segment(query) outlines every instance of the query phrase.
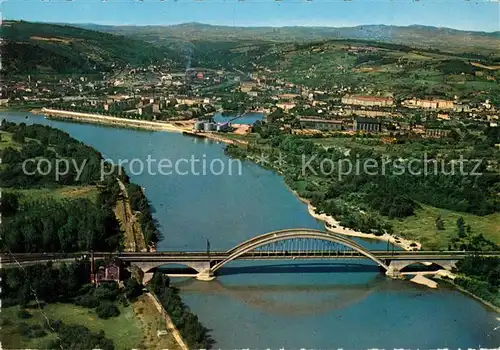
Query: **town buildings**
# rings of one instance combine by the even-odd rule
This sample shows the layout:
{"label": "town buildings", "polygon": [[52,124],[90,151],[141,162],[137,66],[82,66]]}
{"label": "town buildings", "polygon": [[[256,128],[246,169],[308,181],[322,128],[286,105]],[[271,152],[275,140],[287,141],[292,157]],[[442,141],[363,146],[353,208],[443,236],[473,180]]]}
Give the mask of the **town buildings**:
{"label": "town buildings", "polygon": [[343,122],[342,120],[333,120],[323,119],[308,117],[303,117],[299,119],[300,124],[303,128],[320,130],[321,131],[338,131],[342,130]]}
{"label": "town buildings", "polygon": [[280,103],[276,103],[276,107],[280,108],[286,111],[291,109],[295,107],[296,105],[295,103],[289,102],[282,102]]}
{"label": "town buildings", "polygon": [[409,99],[402,102],[402,105],[408,107],[412,108],[435,109],[447,110],[448,109],[454,109],[455,106],[454,101],[449,100],[437,99],[430,100],[413,98],[414,99]]}
{"label": "town buildings", "polygon": [[240,83],[240,91],[245,93],[251,91],[252,89],[257,87],[257,82],[251,81],[245,81]]}
{"label": "town buildings", "polygon": [[371,106],[386,107],[390,107],[394,105],[394,101],[393,98],[389,97],[364,96],[355,96],[347,95],[342,98],[342,103],[349,105]]}

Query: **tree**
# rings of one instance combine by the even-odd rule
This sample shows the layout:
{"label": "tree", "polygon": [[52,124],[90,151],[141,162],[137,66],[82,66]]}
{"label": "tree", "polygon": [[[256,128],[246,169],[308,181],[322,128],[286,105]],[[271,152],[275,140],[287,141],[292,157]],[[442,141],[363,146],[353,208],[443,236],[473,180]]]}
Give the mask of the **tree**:
{"label": "tree", "polygon": [[468,223],[466,226],[466,230],[467,234],[471,234],[472,233],[472,229],[470,225]]}
{"label": "tree", "polygon": [[25,133],[24,129],[19,129],[12,135],[12,139],[14,142],[23,143],[25,142]]}
{"label": "tree", "polygon": [[133,300],[135,299],[142,294],[143,285],[142,287],[142,285],[138,283],[136,279],[132,277],[132,278],[126,280],[124,284],[124,287],[123,292],[125,295],[129,300]]}
{"label": "tree", "polygon": [[466,236],[465,231],[465,222],[463,218],[464,217],[459,217],[457,220],[458,235],[460,238],[464,238]]}
{"label": "tree", "polygon": [[445,228],[444,224],[444,220],[442,219],[441,215],[438,215],[436,218],[435,222],[436,226],[436,229],[439,230],[444,230]]}
{"label": "tree", "polygon": [[18,197],[15,193],[5,192],[2,196],[0,203],[0,211],[4,217],[15,215],[19,208],[19,204]]}
{"label": "tree", "polygon": [[96,312],[99,318],[107,319],[111,317],[115,317],[121,314],[119,310],[113,302],[109,301],[102,301],[96,309]]}

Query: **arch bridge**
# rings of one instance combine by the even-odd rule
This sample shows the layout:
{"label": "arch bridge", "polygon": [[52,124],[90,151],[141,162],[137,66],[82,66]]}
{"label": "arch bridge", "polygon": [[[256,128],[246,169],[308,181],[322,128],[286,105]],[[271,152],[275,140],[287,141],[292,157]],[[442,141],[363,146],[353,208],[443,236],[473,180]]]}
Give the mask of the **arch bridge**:
{"label": "arch bridge", "polygon": [[222,267],[234,260],[286,260],[357,259],[365,258],[374,261],[389,277],[399,277],[402,269],[417,262],[426,265],[436,264],[446,269],[451,269],[458,260],[469,254],[461,252],[407,251],[370,251],[353,240],[342,235],[311,229],[288,229],[271,232],[254,237],[225,252],[169,252],[147,253],[122,253],[118,256],[124,261],[128,261],[138,267],[145,273],[145,280],[151,277],[153,269],[170,264],[183,265],[193,269],[196,273],[183,275],[177,274],[169,274],[173,276],[192,276],[202,280],[211,280]]}
{"label": "arch bridge", "polygon": [[[339,234],[309,229],[288,229],[271,232],[254,237],[241,243],[228,251],[198,252],[176,251],[156,252],[122,252],[118,253],[104,252],[94,252],[94,257],[98,259],[105,259],[117,257],[122,261],[135,267],[145,283],[151,278],[155,269],[169,264],[182,265],[192,268],[193,272],[188,274],[166,273],[171,276],[194,277],[201,280],[211,280],[222,267],[234,260],[313,260],[336,259],[344,260],[357,259],[369,259],[375,262],[386,275],[395,278],[400,276],[403,269],[418,262],[423,265],[436,265],[445,269],[451,269],[457,261],[471,255],[492,256],[500,257],[500,251],[488,252],[424,251],[404,251],[368,250],[353,240]],[[90,257],[87,251],[77,253],[37,253],[1,254],[2,267],[36,264],[50,261],[56,263]]]}

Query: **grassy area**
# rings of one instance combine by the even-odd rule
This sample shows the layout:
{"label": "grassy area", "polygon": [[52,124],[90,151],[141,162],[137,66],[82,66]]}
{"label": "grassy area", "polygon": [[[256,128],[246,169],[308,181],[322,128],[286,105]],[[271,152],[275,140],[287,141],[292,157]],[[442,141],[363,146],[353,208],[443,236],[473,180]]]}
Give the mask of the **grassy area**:
{"label": "grassy area", "polygon": [[[500,245],[500,213],[497,213],[484,216],[479,216],[466,213],[460,213],[444,209],[440,209],[422,204],[422,209],[417,209],[414,216],[407,217],[403,220],[394,219],[390,220],[394,227],[394,232],[408,238],[414,239],[422,243],[424,249],[447,249],[449,243],[452,238],[457,236],[457,219],[462,216],[465,221],[466,225],[470,225],[474,234],[482,233],[484,237]],[[444,223],[444,230],[437,230],[435,220],[438,215],[442,216]]]}
{"label": "grassy area", "polygon": [[9,147],[11,147],[17,150],[19,150],[22,148],[21,145],[13,141],[12,140],[12,135],[13,134],[1,131],[0,132],[0,138],[1,136],[0,145],[0,151]]}
{"label": "grassy area", "polygon": [[[45,316],[51,319],[56,319],[60,320],[66,324],[74,324],[83,325],[93,332],[97,333],[101,330],[104,330],[106,338],[111,339],[114,343],[116,349],[130,349],[139,347],[142,343],[142,335],[140,323],[134,315],[133,307],[119,306],[121,314],[117,317],[105,320],[98,318],[93,310],[71,304],[49,304],[44,307],[43,311],[35,308],[27,310],[34,316],[28,319],[20,319],[17,315],[19,308],[15,307],[3,308],[1,313],[3,325],[0,332],[3,347],[12,349],[33,348],[39,348],[44,346],[49,341],[55,338],[55,334],[49,333],[42,338],[28,339],[19,334],[18,329],[18,325],[22,322],[44,325],[46,324]],[[5,324],[6,320],[9,324]]]}
{"label": "grassy area", "polygon": [[21,203],[24,203],[32,201],[43,198],[51,197],[54,199],[63,199],[86,198],[91,200],[95,202],[97,198],[99,192],[96,186],[65,186],[58,188],[27,189],[15,189],[17,190],[9,189],[4,189],[4,192],[14,192],[20,195],[20,199]]}
{"label": "grassy area", "polygon": [[158,311],[150,299],[146,295],[142,295],[132,306],[137,319],[140,323],[141,328],[143,333],[142,346],[147,349],[165,349],[176,350],[181,349],[171,334],[165,334],[158,337],[158,332],[165,331],[167,328],[165,323],[159,316]]}

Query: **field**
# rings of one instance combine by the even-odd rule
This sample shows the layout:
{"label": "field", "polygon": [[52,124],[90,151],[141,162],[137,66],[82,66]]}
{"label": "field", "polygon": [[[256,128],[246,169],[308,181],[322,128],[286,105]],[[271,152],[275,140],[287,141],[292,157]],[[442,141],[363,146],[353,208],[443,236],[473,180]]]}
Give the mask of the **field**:
{"label": "field", "polygon": [[98,318],[94,311],[90,309],[70,304],[48,304],[42,310],[35,308],[27,310],[34,316],[28,319],[20,319],[17,315],[18,307],[3,308],[1,313],[2,317],[3,326],[0,331],[3,347],[14,349],[42,348],[49,341],[55,339],[55,334],[51,333],[42,338],[28,339],[24,338],[17,330],[18,326],[21,322],[44,325],[45,318],[62,320],[65,324],[78,324],[86,327],[93,332],[98,334],[100,330],[105,330],[105,336],[113,341],[116,349],[130,349],[139,347],[142,343],[142,335],[139,321],[135,318],[133,310],[131,306],[127,307],[120,306],[121,313],[118,317],[112,318],[106,320]]}
{"label": "field", "polygon": [[[390,221],[394,227],[395,233],[418,241],[423,245],[423,249],[447,249],[448,242],[454,237],[457,237],[457,219],[462,216],[466,225],[470,225],[474,234],[482,233],[484,237],[500,245],[500,213],[497,213],[484,216],[479,216],[466,213],[460,213],[448,210],[422,205],[422,209],[417,209],[415,215],[406,218],[402,220],[394,219]],[[442,216],[444,223],[444,230],[437,230],[435,220],[438,215]]]}
{"label": "field", "polygon": [[167,328],[164,322],[159,316],[158,311],[153,304],[150,298],[143,294],[132,306],[137,319],[139,320],[144,336],[142,345],[147,349],[167,349],[174,350],[181,349],[171,334],[166,334],[159,336],[157,335],[159,331],[163,331]]}
{"label": "field", "polygon": [[21,150],[21,146],[17,143],[12,141],[12,135],[13,134],[1,131],[0,132],[0,138],[1,136],[0,145],[0,151],[9,147],[11,147],[17,150]]}
{"label": "field", "polygon": [[98,190],[96,186],[63,186],[65,187],[49,189],[51,188],[33,189],[28,189],[24,190],[18,189],[14,190],[10,189],[4,189],[4,192],[14,192],[21,195],[20,200],[21,204],[33,201],[38,199],[50,197],[54,199],[63,199],[86,198],[96,202],[98,194]]}
{"label": "field", "polygon": [[[14,192],[21,195],[20,199],[21,203],[29,202],[41,198],[53,197],[55,199],[87,198],[95,202],[97,200],[98,190],[96,186],[65,186],[58,188],[26,189],[27,190],[15,189],[4,189],[4,192]],[[22,147],[22,145],[16,142],[12,141],[12,134],[7,132],[0,131],[0,135],[1,139],[0,144],[0,151],[10,147],[20,151]],[[27,139],[27,141],[32,141],[39,142],[38,140]],[[47,148],[53,150],[52,146]]]}

